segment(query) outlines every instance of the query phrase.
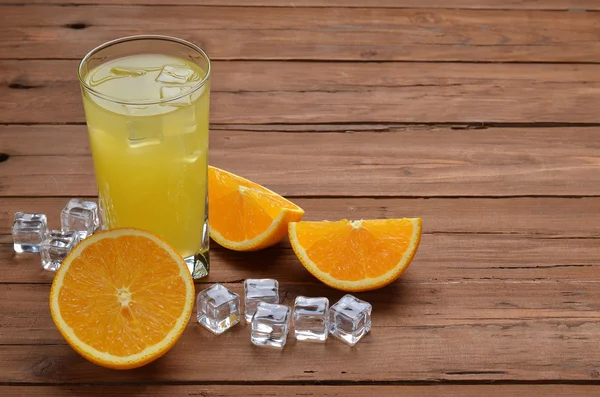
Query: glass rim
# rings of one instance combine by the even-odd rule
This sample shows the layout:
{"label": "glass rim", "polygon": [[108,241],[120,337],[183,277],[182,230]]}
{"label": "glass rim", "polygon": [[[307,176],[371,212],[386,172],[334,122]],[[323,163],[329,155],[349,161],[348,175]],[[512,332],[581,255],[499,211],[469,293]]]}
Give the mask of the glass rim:
{"label": "glass rim", "polygon": [[[171,36],[161,35],[135,35],[120,38],[106,42],[94,48],[85,55],[79,64],[77,73],[80,84],[84,89],[94,95],[110,102],[126,105],[151,105],[167,103],[184,97],[189,95],[206,85],[211,75],[211,60],[202,48],[188,41]],[[208,65],[205,76],[197,83],[188,90],[183,91],[177,95],[164,99],[137,100],[135,101],[124,100],[119,98],[104,94],[91,87],[85,80],[85,76],[82,75],[82,70],[87,61],[94,55],[103,50],[116,45],[131,41],[136,41],[138,40],[161,40],[181,44],[199,53],[206,61]]]}

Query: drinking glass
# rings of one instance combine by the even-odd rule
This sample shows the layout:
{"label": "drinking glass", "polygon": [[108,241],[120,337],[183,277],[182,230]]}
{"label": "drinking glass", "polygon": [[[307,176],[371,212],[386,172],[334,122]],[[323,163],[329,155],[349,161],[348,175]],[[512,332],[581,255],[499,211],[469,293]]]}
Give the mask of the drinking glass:
{"label": "drinking glass", "polygon": [[165,239],[183,256],[194,278],[205,277],[209,271],[209,237],[207,188],[210,60],[203,50],[194,44],[172,37],[147,35],[121,38],[101,45],[86,55],[80,63],[78,72],[98,188],[98,197],[103,228],[130,227],[147,230]]}

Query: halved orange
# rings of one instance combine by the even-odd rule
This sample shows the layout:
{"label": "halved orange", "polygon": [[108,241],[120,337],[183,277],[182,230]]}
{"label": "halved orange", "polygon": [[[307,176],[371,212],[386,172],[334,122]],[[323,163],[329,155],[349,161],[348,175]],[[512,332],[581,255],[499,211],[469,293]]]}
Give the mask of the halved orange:
{"label": "halved orange", "polygon": [[398,278],[409,266],[418,248],[421,234],[421,218],[405,218],[399,219],[365,220],[354,221],[344,220],[334,222],[322,221],[289,223],[289,236],[294,252],[307,270],[328,286],[345,291],[368,291],[386,286]]}
{"label": "halved orange", "polygon": [[70,346],[85,358],[99,365],[115,369],[127,369],[142,366],[160,357],[172,347],[182,334],[189,320],[194,300],[194,286],[192,278],[184,260],[167,242],[145,231],[123,228],[97,233],[79,243],[63,262],[54,279],[50,294],[51,315],[57,327]]}
{"label": "halved orange", "polygon": [[265,248],[275,244],[282,240],[287,233],[289,222],[299,221],[304,214],[304,210],[298,206],[274,192],[258,184],[226,171],[210,166],[208,171],[209,177],[209,209],[210,237],[221,246],[238,251],[253,251]]}

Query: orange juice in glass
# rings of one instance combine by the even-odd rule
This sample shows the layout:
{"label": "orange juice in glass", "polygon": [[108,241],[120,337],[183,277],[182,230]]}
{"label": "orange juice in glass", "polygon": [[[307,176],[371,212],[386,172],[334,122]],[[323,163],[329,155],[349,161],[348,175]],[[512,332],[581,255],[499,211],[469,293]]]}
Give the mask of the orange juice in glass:
{"label": "orange juice in glass", "polygon": [[167,240],[185,259],[194,278],[205,277],[209,271],[208,203],[207,190],[210,60],[200,48],[183,40],[161,36],[135,36],[120,39],[107,43],[91,51],[82,61],[79,67],[79,77],[82,89],[83,101],[98,188],[103,228],[133,227],[149,231]]}

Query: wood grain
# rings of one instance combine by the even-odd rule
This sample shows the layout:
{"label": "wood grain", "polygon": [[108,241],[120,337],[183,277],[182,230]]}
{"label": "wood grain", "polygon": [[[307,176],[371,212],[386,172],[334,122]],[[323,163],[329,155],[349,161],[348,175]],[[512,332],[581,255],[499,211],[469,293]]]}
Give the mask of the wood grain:
{"label": "wood grain", "polygon": [[[375,219],[382,218],[422,217],[426,234],[501,234],[519,236],[562,239],[573,238],[600,238],[600,197],[583,197],[578,199],[545,197],[535,198],[506,198],[497,199],[475,198],[448,199],[440,198],[354,198],[350,197],[328,198],[299,198],[292,200],[306,211],[303,220]],[[59,214],[69,198],[59,197],[5,197],[0,199],[0,234],[10,234],[14,213],[18,211],[47,214],[50,228],[60,228]],[[95,201],[96,197],[87,197]]]}
{"label": "wood grain", "polygon": [[[77,355],[63,340],[50,319],[47,304],[49,286],[29,285],[8,285],[1,290],[0,367],[0,383],[89,383],[160,382],[335,381],[430,381],[486,379],[531,381],[552,380],[595,380],[600,353],[595,348],[600,316],[597,311],[599,295],[598,282],[508,282],[491,280],[484,282],[465,281],[460,283],[437,282],[408,284],[396,283],[394,287],[359,295],[373,304],[373,329],[354,349],[333,338],[324,344],[298,343],[293,337],[282,351],[257,348],[250,344],[247,325],[241,324],[221,336],[212,335],[192,320],[177,345],[162,359],[139,370],[112,371],[99,368]],[[334,300],[342,296],[319,286],[283,283],[280,287],[284,303],[290,303],[298,293],[313,296],[324,295]],[[227,285],[239,293],[241,285]],[[197,361],[199,354],[211,360]]]}
{"label": "wood grain", "polygon": [[[595,323],[582,328],[592,332],[596,323],[600,323],[600,314],[597,310],[598,305],[600,278],[583,281],[561,280],[502,280],[498,279],[480,280],[465,279],[461,280],[419,280],[409,277],[379,290],[353,294],[373,304],[372,325],[383,333],[385,327],[427,328],[436,329],[480,325],[493,327],[498,324],[524,322],[529,325],[534,322],[553,324],[584,322]],[[49,315],[48,299],[51,285],[35,284],[4,284],[0,293],[0,307],[2,326],[0,330],[0,345],[43,344],[66,344]],[[320,283],[280,282],[280,303],[291,306],[298,295],[327,297],[333,304],[346,293],[328,288]],[[222,283],[243,297],[243,283]],[[202,329],[191,316],[189,327]],[[208,286],[204,284],[197,284],[197,293]]]}
{"label": "wood grain", "polygon": [[[467,279],[480,280],[493,279],[519,281],[528,280],[596,280],[598,276],[599,238],[600,198],[567,199],[551,198],[479,199],[385,199],[337,198],[333,199],[295,199],[294,201],[306,210],[305,220],[364,219],[386,217],[419,216],[423,218],[424,234],[419,251],[410,270],[403,278],[403,282],[426,282],[438,280],[460,281]],[[212,274],[204,282],[238,282],[246,278],[273,277],[283,282],[318,283],[300,264],[291,250],[288,241],[270,249],[255,253],[237,253],[224,249],[213,243],[211,249]],[[51,283],[53,274],[41,270],[39,255],[18,255],[13,252],[10,230],[13,214],[18,210],[47,213],[51,229],[60,227],[58,215],[67,198],[1,198],[0,203],[0,249],[0,283]]]}
{"label": "wood grain", "polygon": [[240,59],[305,59],[316,60],[481,61],[598,62],[600,58],[597,17],[593,12],[519,11],[384,8],[321,8],[178,6],[74,6],[64,4],[60,6],[31,5],[26,7],[5,5],[0,12],[5,18],[0,30],[3,39],[0,43],[0,53],[3,58],[60,58],[79,59],[99,44],[119,37],[150,32],[177,36],[200,44],[212,58],[225,60]]}
{"label": "wood grain", "polygon": [[558,397],[584,396],[597,396],[597,386],[572,385],[432,385],[427,387],[419,386],[388,385],[384,386],[315,386],[309,385],[295,386],[251,385],[226,385],[208,386],[200,385],[164,386],[160,385],[144,386],[88,386],[84,387],[68,386],[0,386],[0,394],[7,397],[18,397],[37,394],[49,397],[78,396],[97,396],[101,395],[142,397],[157,396],[187,397],[192,396],[215,397],[229,396],[233,397],[296,396],[315,396],[327,397],[332,396],[363,397],[369,395],[381,397],[396,397],[400,395],[419,397],[437,397],[441,395],[448,397],[479,397],[484,394],[490,397],[525,395],[542,395]]}
{"label": "wood grain", "polygon": [[[178,344],[166,355],[159,360],[143,368],[129,371],[113,371],[98,367],[80,357],[66,345],[4,346],[0,352],[0,363],[5,369],[0,375],[1,382],[40,384],[134,383],[139,384],[210,382],[283,382],[287,383],[352,382],[356,380],[364,382],[405,382],[419,380],[426,382],[488,380],[567,382],[571,381],[596,382],[598,355],[595,346],[595,332],[589,329],[599,325],[588,323],[590,327],[562,326],[565,331],[557,331],[557,324],[532,323],[519,327],[485,327],[483,332],[473,332],[471,327],[449,329],[436,332],[425,332],[420,329],[375,329],[371,335],[371,343],[366,339],[353,349],[334,339],[325,345],[291,343],[281,352],[253,347],[248,340],[247,330],[239,328],[217,340],[202,329],[188,330]],[[582,356],[581,351],[590,352]]]}
{"label": "wood grain", "polygon": [[[504,0],[455,0],[451,2],[442,0],[405,0],[401,1],[393,0],[374,0],[366,4],[361,0],[329,0],[325,3],[318,0],[101,0],[70,0],[68,4],[94,5],[105,4],[128,5],[152,5],[165,4],[169,5],[222,6],[289,7],[293,8],[306,7],[313,7],[374,8],[421,8],[476,9],[509,10],[558,10],[576,12],[582,12],[600,9],[600,5],[594,0],[514,0],[508,2]],[[65,4],[65,0],[28,0],[24,1],[2,0],[0,3],[13,4],[19,3],[36,4]]]}
{"label": "wood grain", "polygon": [[[599,145],[600,45],[599,2],[591,0],[491,0],[421,1],[291,0],[106,0],[0,0],[0,155],[0,208],[0,395],[198,395],[207,396],[286,395],[410,396],[598,395],[600,353],[597,348],[600,325],[600,214]],[[181,340],[169,354],[147,367],[127,372],[104,370],[82,359],[63,340],[50,318],[47,302],[53,274],[41,270],[39,255],[13,253],[10,227],[15,210],[48,212],[51,227],[58,227],[58,214],[68,197],[94,197],[96,189],[76,74],[77,60],[97,44],[120,36],[149,32],[181,36],[205,47],[213,59],[210,163],[246,176],[291,198],[306,210],[306,220],[422,216],[424,231],[421,246],[409,271],[392,286],[358,295],[373,304],[373,331],[353,349],[334,339],[323,345],[299,343],[292,336],[282,352],[252,347],[246,323],[217,338],[200,327],[193,316]],[[211,276],[195,284],[198,291],[217,281],[241,294],[245,277],[279,278],[283,303],[290,305],[298,294],[338,299],[344,294],[320,284],[297,260],[287,240],[274,247],[257,253],[237,253],[211,245]]]}
{"label": "wood grain", "polygon": [[[410,127],[394,127],[375,133],[367,131],[339,132],[291,132],[218,130],[211,133],[210,163],[265,185],[283,195],[296,197],[317,196],[392,196],[396,197],[473,196],[495,196],[499,197],[529,195],[583,196],[600,195],[598,177],[600,150],[598,128],[494,128],[480,130]],[[85,126],[31,126],[15,128],[11,126],[0,129],[0,148],[7,147],[18,153],[0,164],[0,196],[96,196],[96,189],[91,156],[81,155],[86,150]],[[55,144],[53,130],[61,130],[56,136],[64,136],[68,131],[81,143],[78,155],[62,154],[69,150]],[[30,149],[14,140],[15,132],[32,145]],[[39,155],[44,146],[57,149],[54,155]],[[5,131],[11,131],[3,138]]]}
{"label": "wood grain", "polygon": [[[600,123],[600,117],[594,104],[600,92],[600,65],[478,64],[460,64],[321,62],[214,62],[210,120],[213,124],[334,123],[449,123],[530,123],[541,122],[564,123]],[[49,61],[0,61],[0,123],[84,123],[84,116],[76,73],[77,61]]]}
{"label": "wood grain", "polygon": [[[598,280],[599,270],[598,260],[600,249],[597,238],[561,238],[514,235],[472,234],[430,234],[426,233],[422,238],[419,250],[409,270],[401,277],[404,283],[440,281],[459,282],[466,280],[497,280],[509,282],[527,282],[561,280],[573,281]],[[254,253],[238,253],[221,248],[213,243],[211,247],[211,275],[202,283],[227,282],[241,282],[247,278],[275,278],[282,282],[294,282],[321,285],[318,281],[305,270],[286,241],[276,247]],[[50,284],[54,275],[41,269],[39,254],[17,254],[13,252],[12,237],[8,235],[0,235],[0,283],[25,283]]]}

